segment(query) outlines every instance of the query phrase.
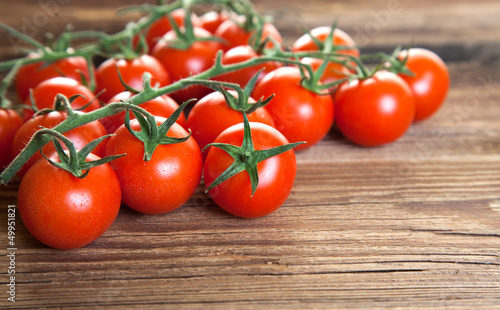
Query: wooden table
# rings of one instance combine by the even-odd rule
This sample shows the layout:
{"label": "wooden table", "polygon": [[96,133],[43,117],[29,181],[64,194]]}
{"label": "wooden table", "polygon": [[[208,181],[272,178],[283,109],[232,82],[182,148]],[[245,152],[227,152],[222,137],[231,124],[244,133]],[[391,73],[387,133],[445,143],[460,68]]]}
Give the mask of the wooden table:
{"label": "wooden table", "polygon": [[[236,218],[222,211],[199,190],[185,206],[169,214],[156,216],[138,214],[124,206],[112,228],[91,245],[73,251],[60,251],[43,246],[27,233],[19,216],[16,221],[16,304],[7,302],[8,265],[7,250],[7,204],[15,204],[18,184],[0,190],[1,224],[0,305],[23,309],[38,307],[59,308],[223,309],[227,308],[286,309],[331,308],[500,308],[500,65],[500,3],[496,1],[391,1],[337,1],[255,0],[258,10],[273,15],[288,44],[301,33],[301,28],[329,24],[336,19],[339,27],[354,35],[365,51],[389,51],[399,43],[430,47],[440,53],[448,63],[452,79],[451,91],[443,108],[431,119],[414,125],[397,143],[377,148],[361,148],[348,143],[335,129],[316,147],[298,154],[298,173],[293,191],[285,205],[276,212],[264,218],[249,220]],[[92,27],[116,32],[127,19],[114,17],[115,3],[94,0],[59,5],[57,15],[38,27],[35,37],[46,31],[60,31],[67,22],[73,22],[77,30]],[[19,28],[42,13],[40,3],[24,0],[0,4],[0,20]],[[13,57],[15,53],[2,33],[1,59]],[[119,3],[130,4],[143,2],[128,0]]]}

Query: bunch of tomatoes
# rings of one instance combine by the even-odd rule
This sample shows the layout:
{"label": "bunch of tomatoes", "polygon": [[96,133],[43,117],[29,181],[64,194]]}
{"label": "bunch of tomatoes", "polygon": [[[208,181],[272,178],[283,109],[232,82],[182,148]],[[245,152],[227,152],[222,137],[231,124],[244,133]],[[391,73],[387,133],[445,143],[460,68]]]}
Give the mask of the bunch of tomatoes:
{"label": "bunch of tomatoes", "polygon": [[[333,26],[317,27],[300,37],[289,47],[283,46],[280,32],[266,19],[256,14],[250,2],[243,0],[198,0],[189,3],[212,2],[224,9],[197,16],[183,0],[148,8],[150,14],[114,36],[101,35],[92,48],[73,49],[67,45],[73,35],[67,33],[50,49],[31,39],[35,51],[14,63],[6,79],[13,79],[19,103],[6,106],[4,94],[0,111],[0,166],[5,167],[2,182],[10,181],[5,175],[14,171],[21,180],[18,196],[18,208],[25,226],[36,239],[49,246],[62,249],[79,248],[95,240],[112,225],[122,204],[144,214],[162,214],[175,210],[187,202],[196,191],[202,178],[209,194],[216,204],[233,215],[248,218],[260,217],[274,212],[285,202],[292,189],[296,173],[295,151],[309,149],[325,137],[334,124],[347,139],[361,146],[378,146],[393,142],[402,136],[414,122],[424,120],[436,112],[445,99],[449,86],[449,75],[444,62],[433,52],[422,48],[397,49],[393,55],[380,56],[379,63],[371,69],[366,66],[354,41],[347,33]],[[104,53],[110,56],[95,67],[96,56]]]}

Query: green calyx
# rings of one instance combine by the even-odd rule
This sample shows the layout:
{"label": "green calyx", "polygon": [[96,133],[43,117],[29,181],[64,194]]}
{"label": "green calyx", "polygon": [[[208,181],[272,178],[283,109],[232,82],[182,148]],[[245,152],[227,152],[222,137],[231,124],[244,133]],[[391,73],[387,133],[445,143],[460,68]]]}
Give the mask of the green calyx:
{"label": "green calyx", "polygon": [[[229,83],[214,83],[210,85],[205,85],[222,93],[228,106],[232,109],[238,111],[242,111],[247,114],[253,113],[255,111],[259,108],[266,106],[270,102],[274,96],[274,94],[264,99],[264,97],[260,98],[257,102],[253,103],[249,103],[249,99],[257,82],[259,76],[263,70],[262,68],[254,75],[243,89],[237,84]],[[226,87],[234,89],[234,91],[239,95],[235,96],[230,92],[226,89]]]}
{"label": "green calyx", "polygon": [[[128,22],[124,30],[124,36],[122,40],[118,40],[113,42],[106,46],[106,51],[103,55],[107,57],[111,57],[128,60],[132,60],[137,58],[144,54],[148,54],[149,50],[145,37],[140,31],[137,23],[133,22]],[[136,35],[138,40],[135,42]]]}
{"label": "green calyx", "polygon": [[57,94],[54,101],[54,105],[52,109],[47,108],[40,110],[36,107],[36,103],[31,90],[30,90],[30,97],[31,105],[30,109],[31,109],[35,112],[34,116],[42,115],[47,114],[54,111],[64,111],[68,113],[68,117],[73,117],[79,115],[76,113],[82,111],[90,105],[96,100],[99,95],[97,95],[90,101],[85,105],[77,109],[73,109],[71,105],[76,99],[80,97],[86,99],[83,95],[78,94],[72,96],[68,98],[61,94]]}
{"label": "green calyx", "polygon": [[307,33],[311,39],[315,44],[317,46],[318,50],[325,54],[338,53],[339,51],[348,50],[352,50],[353,48],[354,47],[343,45],[336,45],[334,41],[334,34],[337,27],[336,22],[331,25],[331,30],[323,42],[311,34],[311,32],[306,30],[305,33]]}
{"label": "green calyx", "polygon": [[260,17],[256,12],[253,6],[250,1],[232,0],[220,1],[230,12],[234,12],[238,16],[242,16],[246,18],[243,23],[234,20],[237,24],[248,32],[256,29],[258,21],[257,22],[257,17]]}
{"label": "green calyx", "polygon": [[[339,45],[335,45],[334,39],[334,35],[336,28],[336,22],[330,27],[331,30],[323,42],[308,32],[307,33],[316,45],[320,54],[318,57],[312,56],[310,57],[323,59],[323,62],[317,70],[308,77],[302,72],[303,77],[302,84],[305,88],[317,94],[324,95],[326,90],[335,89],[340,84],[349,79],[349,78],[342,79],[326,84],[318,84],[321,78],[327,69],[330,62],[339,63],[348,68],[351,68],[348,60],[350,57],[339,52],[352,49],[350,46]],[[329,94],[332,92],[327,92],[325,93]],[[301,71],[303,72],[302,66]]]}
{"label": "green calyx", "polygon": [[329,59],[325,58],[320,66],[315,72],[310,66],[304,65],[299,66],[302,78],[301,81],[301,85],[306,89],[316,94],[321,95],[327,95],[332,93],[327,90],[334,88],[345,81],[349,79],[349,78],[340,79],[333,82],[324,84],[319,81],[328,67]]}
{"label": "green calyx", "polygon": [[[98,166],[108,163],[117,158],[124,156],[125,154],[116,155],[105,157],[101,159],[92,161],[86,161],[86,159],[91,152],[103,141],[113,135],[106,135],[92,141],[80,150],[77,152],[73,143],[73,142],[59,132],[45,128],[37,131],[36,135],[41,136],[48,136],[53,143],[60,161],[61,162],[56,162],[46,157],[46,155],[42,153],[42,154],[49,163],[56,167],[67,171],[74,175],[75,177],[82,178],[86,177],[91,169]],[[66,152],[59,141],[60,140],[64,143],[68,150]]]}
{"label": "green calyx", "polygon": [[125,126],[130,133],[144,144],[144,161],[150,161],[154,152],[159,145],[164,145],[180,143],[187,141],[190,137],[191,133],[187,136],[182,138],[176,138],[167,136],[167,133],[179,117],[186,106],[195,99],[192,99],[185,102],[178,108],[176,110],[164,123],[158,126],[154,116],[143,109],[135,106],[132,112],[136,118],[140,126],[141,130],[139,131],[134,131],[130,125],[130,120],[129,109],[127,109],[125,116]]}
{"label": "green calyx", "polygon": [[244,119],[244,134],[241,147],[224,143],[212,143],[206,146],[203,151],[208,147],[216,147],[223,150],[233,158],[234,162],[220,175],[214,180],[206,190],[207,192],[240,172],[245,171],[248,173],[251,182],[252,196],[254,195],[258,187],[259,179],[257,164],[263,161],[292,149],[298,145],[306,142],[300,142],[283,145],[274,148],[263,150],[255,150],[254,147],[251,132],[250,124],[245,113],[243,113]]}
{"label": "green calyx", "polygon": [[391,56],[387,57],[387,61],[384,68],[386,70],[396,74],[402,74],[410,76],[415,76],[415,74],[411,71],[409,69],[406,64],[407,64],[409,53],[407,53],[405,57],[403,59],[399,59],[399,55],[401,51],[401,46],[398,46],[394,51]]}
{"label": "green calyx", "polygon": [[[249,40],[249,44],[257,53],[261,54],[267,45],[270,39],[266,38],[263,41],[263,33],[265,21],[264,18],[258,15],[253,15],[255,16],[249,15],[246,20],[252,21],[248,26],[246,22],[244,27],[247,32],[253,32]],[[279,44],[273,40],[276,47],[280,47],[280,44]]]}
{"label": "green calyx", "polygon": [[168,46],[172,48],[182,50],[186,50],[190,48],[195,42],[212,41],[223,42],[223,40],[219,38],[213,36],[203,37],[197,37],[194,32],[194,27],[191,20],[191,12],[187,6],[185,9],[185,14],[184,27],[180,28],[170,14],[167,14],[167,18],[168,17],[173,30],[176,34],[176,38],[173,40],[168,40]]}
{"label": "green calyx", "polygon": [[[400,60],[398,56],[402,48],[398,46],[391,55],[383,53],[366,54],[360,57],[349,56],[349,59],[356,64],[356,73],[351,75],[350,79],[364,80],[372,77],[379,71],[383,70],[392,72],[396,74],[400,73],[412,76],[415,75],[407,68],[406,64],[408,56],[401,60]],[[375,62],[376,63],[371,70],[368,67],[363,61]]]}
{"label": "green calyx", "polygon": [[0,88],[0,98],[4,101],[6,100],[4,94],[6,90],[14,78],[21,66],[32,63],[41,62],[46,65],[62,59],[76,56],[80,56],[85,58],[87,62],[87,67],[91,78],[88,82],[88,87],[93,91],[95,87],[95,82],[93,72],[92,56],[98,52],[98,47],[92,44],[86,45],[76,49],[70,48],[70,42],[74,39],[71,31],[71,26],[68,26],[66,31],[57,38],[51,36],[52,43],[49,47],[7,25],[0,23],[0,28],[8,32],[12,36],[32,46],[31,50],[25,50],[26,53],[36,53],[37,57],[25,57],[12,60],[6,61],[0,63],[0,70],[10,69],[9,73],[2,81]]}

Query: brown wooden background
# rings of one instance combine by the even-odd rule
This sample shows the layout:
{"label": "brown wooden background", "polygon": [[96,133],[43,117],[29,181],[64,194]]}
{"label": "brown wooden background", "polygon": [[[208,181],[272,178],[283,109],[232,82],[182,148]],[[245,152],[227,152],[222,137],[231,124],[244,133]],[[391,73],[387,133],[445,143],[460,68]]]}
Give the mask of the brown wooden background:
{"label": "brown wooden background", "polygon": [[[448,62],[453,86],[444,107],[431,119],[417,124],[398,142],[384,147],[365,149],[350,144],[334,130],[319,145],[298,155],[298,173],[293,192],[284,206],[270,216],[252,220],[239,219],[221,211],[200,191],[183,207],[169,214],[158,216],[142,215],[123,207],[114,225],[97,241],[79,250],[59,251],[45,247],[27,233],[21,219],[17,217],[16,304],[7,303],[8,262],[4,254],[0,260],[0,305],[21,309],[44,308],[120,308],[225,309],[265,308],[288,309],[330,308],[500,308],[500,33],[500,3],[496,1],[413,1],[407,0],[337,1],[255,0],[258,11],[273,15],[288,44],[305,29],[338,21],[338,26],[352,34],[365,51],[389,51],[398,44],[431,47]],[[115,32],[128,19],[115,17],[115,8],[143,2],[130,0],[124,1],[36,1],[0,1],[0,20],[19,29],[39,19],[32,34],[39,39],[45,31],[60,32],[69,21],[78,29],[92,28]],[[16,204],[17,183],[0,191],[0,250],[5,254],[7,246],[7,204]],[[17,54],[3,32],[0,36],[0,59],[9,59]],[[42,3],[59,3],[56,16],[50,16],[44,23]]]}

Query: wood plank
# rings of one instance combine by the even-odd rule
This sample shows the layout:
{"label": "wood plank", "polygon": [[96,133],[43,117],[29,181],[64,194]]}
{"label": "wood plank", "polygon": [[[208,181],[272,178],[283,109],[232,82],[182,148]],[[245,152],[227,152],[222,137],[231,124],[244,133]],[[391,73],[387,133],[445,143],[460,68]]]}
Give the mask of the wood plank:
{"label": "wood plank", "polygon": [[[334,131],[314,149],[298,154],[299,169],[294,190],[284,207],[267,217],[253,220],[238,219],[219,210],[200,190],[185,206],[169,214],[158,216],[142,215],[123,207],[113,227],[95,242],[85,248],[63,252],[45,247],[28,234],[18,217],[17,235],[18,253],[16,262],[19,288],[16,305],[27,307],[46,305],[53,307],[117,308],[134,307],[162,308],[164,302],[173,308],[244,308],[261,305],[290,309],[346,307],[399,307],[403,306],[468,308],[497,306],[500,295],[500,262],[498,251],[500,244],[500,154],[498,112],[498,75],[493,75],[492,94],[484,93],[480,105],[458,123],[446,120],[449,114],[462,104],[462,100],[483,84],[468,82],[493,70],[475,63],[450,66],[455,85],[468,84],[452,90],[447,103],[435,118],[417,125],[400,141],[387,147],[366,149],[349,144]],[[435,130],[442,130],[443,136],[426,156],[407,157],[418,151],[420,143],[432,141]],[[15,185],[9,190],[2,190],[2,213],[6,214],[6,203],[15,203]],[[2,225],[0,244],[6,244],[6,227]],[[7,265],[4,255],[0,264]]]}
{"label": "wood plank", "polygon": [[[112,228],[88,247],[70,251],[60,251],[45,247],[28,234],[18,215],[16,222],[16,304],[6,303],[6,292],[0,293],[0,308],[29,309],[41,307],[54,308],[229,309],[269,308],[276,309],[387,308],[417,308],[492,309],[500,307],[500,125],[498,121],[500,90],[498,34],[500,11],[497,1],[401,1],[404,11],[392,15],[390,23],[374,36],[364,50],[384,50],[413,39],[416,45],[430,46],[448,60],[453,84],[446,103],[433,118],[414,125],[402,139],[390,145],[376,148],[361,148],[349,143],[334,129],[315,148],[297,154],[298,171],[294,190],[283,207],[267,217],[250,220],[236,218],[220,210],[203,192],[203,185],[185,206],[171,213],[158,216],[142,215],[124,206]],[[303,26],[310,28],[327,24],[337,17],[340,27],[352,33],[374,20],[373,13],[387,8],[389,1],[337,1],[255,0],[258,11],[271,13],[288,43],[299,35]],[[118,30],[127,20],[113,17],[117,2],[89,0],[85,2],[71,2],[39,30],[59,31],[70,20],[77,29],[94,26],[110,32]],[[18,183],[0,189],[0,249],[0,285],[8,284],[7,232],[6,216],[8,204],[16,204]],[[23,17],[31,18],[41,9],[33,2],[20,0],[13,3],[0,5],[0,20],[14,26],[23,26]],[[0,35],[0,59],[7,59],[16,54]],[[119,5],[138,3],[128,0]]]}
{"label": "wood plank", "polygon": [[[254,4],[259,12],[273,16],[275,23],[285,38],[285,44],[290,44],[307,29],[322,25],[330,25],[336,20],[339,27],[347,31],[366,52],[381,51],[390,51],[399,44],[429,47],[436,51],[446,60],[474,60],[494,61],[499,59],[500,43],[498,32],[500,25],[500,2],[493,0],[483,0],[471,2],[467,0],[453,1],[418,1],[402,0],[344,1],[314,0],[309,1],[287,0],[276,0],[272,1],[256,0]],[[69,1],[55,0],[40,1],[36,4],[28,0],[19,0],[14,4],[0,4],[0,21],[43,41],[45,32],[59,33],[71,22],[76,30],[94,29],[112,33],[119,31],[128,20],[138,18],[136,14],[117,17],[115,12],[119,8],[146,2],[155,3],[155,1],[142,1],[128,0],[119,2],[91,0],[66,4]],[[0,32],[0,55],[2,60],[14,57],[17,53],[6,33]],[[42,3],[60,4],[50,9]]]}
{"label": "wood plank", "polygon": [[434,1],[386,0],[364,1],[293,1],[279,0],[277,1],[255,1],[259,11],[274,16],[277,27],[281,30],[288,42],[292,42],[304,29],[310,29],[319,25],[330,25],[336,20],[338,27],[349,33],[364,52],[392,51],[396,45],[410,45],[431,48],[447,61],[482,60],[489,61],[498,60],[500,37],[497,31],[500,21],[498,17],[500,10],[500,4],[496,1]]}

